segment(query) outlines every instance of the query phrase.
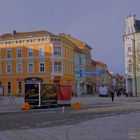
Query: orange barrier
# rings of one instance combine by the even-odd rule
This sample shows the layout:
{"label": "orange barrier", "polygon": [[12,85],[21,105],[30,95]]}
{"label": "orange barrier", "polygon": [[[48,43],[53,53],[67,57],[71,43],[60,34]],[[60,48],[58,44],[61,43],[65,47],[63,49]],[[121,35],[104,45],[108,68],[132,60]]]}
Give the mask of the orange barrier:
{"label": "orange barrier", "polygon": [[30,108],[30,106],[28,102],[27,102],[23,103],[23,104],[21,109],[24,110],[29,110]]}
{"label": "orange barrier", "polygon": [[80,102],[76,102],[74,103],[70,106],[74,109],[80,109],[82,105],[82,103]]}

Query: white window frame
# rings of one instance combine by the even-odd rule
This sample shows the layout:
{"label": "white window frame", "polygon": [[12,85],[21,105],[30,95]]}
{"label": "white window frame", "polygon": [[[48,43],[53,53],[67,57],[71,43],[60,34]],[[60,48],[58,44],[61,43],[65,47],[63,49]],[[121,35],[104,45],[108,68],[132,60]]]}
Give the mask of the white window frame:
{"label": "white window frame", "polygon": [[[59,73],[63,72],[62,71],[62,62],[58,61],[55,61],[54,64],[54,72]],[[60,64],[60,65],[59,66],[59,64]]]}
{"label": "white window frame", "polygon": [[128,50],[128,52],[132,52],[132,49],[129,45]]}
{"label": "white window frame", "polygon": [[[17,48],[17,58],[22,58],[22,48]],[[20,51],[20,52],[19,53],[19,51]]]}
{"label": "white window frame", "polygon": [[61,56],[61,51],[62,51],[61,47],[54,47],[53,52],[53,54],[57,56]]}
{"label": "white window frame", "polygon": [[33,57],[33,47],[29,47],[28,50],[28,57]]}
{"label": "white window frame", "polygon": [[12,49],[11,48],[7,48],[6,51],[6,58],[8,59],[12,58]]}
{"label": "white window frame", "polygon": [[[9,64],[6,64],[6,73],[12,73],[12,65],[9,63]],[[7,67],[10,66],[10,69]],[[9,69],[9,70],[8,70]],[[9,71],[10,70],[10,71]]]}
{"label": "white window frame", "polygon": [[39,47],[39,56],[44,56],[45,54],[45,48],[43,47]]}
{"label": "white window frame", "polygon": [[[17,70],[16,68],[17,73],[22,73],[23,68],[22,63],[17,63]],[[21,67],[19,67],[20,64]]]}
{"label": "white window frame", "polygon": [[[34,71],[34,66],[33,62],[29,62],[28,65],[28,73],[33,73]],[[32,65],[32,71],[30,71],[30,65]]]}
{"label": "white window frame", "polygon": [[[42,61],[40,62],[39,63],[39,72],[45,72],[45,67],[46,69],[45,64],[45,63],[46,62]],[[41,71],[41,68],[44,68],[44,71]],[[44,64],[44,67],[40,65],[43,64]]]}

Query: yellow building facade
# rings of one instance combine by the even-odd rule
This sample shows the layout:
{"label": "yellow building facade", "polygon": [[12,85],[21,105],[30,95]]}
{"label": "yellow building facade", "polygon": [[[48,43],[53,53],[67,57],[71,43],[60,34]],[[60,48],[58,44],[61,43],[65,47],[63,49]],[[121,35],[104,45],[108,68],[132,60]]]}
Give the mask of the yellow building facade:
{"label": "yellow building facade", "polygon": [[3,89],[3,94],[6,95],[24,95],[24,89],[25,79],[30,77],[31,78],[37,78],[41,79],[44,83],[48,83],[48,84],[52,83],[71,84],[73,87],[74,79],[74,44],[67,40],[61,36],[52,34],[52,33],[45,31],[23,32],[17,32],[15,31],[11,34],[5,34],[0,36],[0,85],[2,85]]}

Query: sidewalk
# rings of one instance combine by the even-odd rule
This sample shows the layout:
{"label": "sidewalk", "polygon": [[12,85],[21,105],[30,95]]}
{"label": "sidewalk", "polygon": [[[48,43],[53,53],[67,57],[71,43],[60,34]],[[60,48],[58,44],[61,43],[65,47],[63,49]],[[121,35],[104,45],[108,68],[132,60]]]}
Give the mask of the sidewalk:
{"label": "sidewalk", "polygon": [[[82,103],[82,106],[94,105],[99,106],[104,105],[117,104],[121,104],[125,102],[135,102],[133,103],[137,102],[140,102],[140,97],[123,97],[125,96],[119,97],[115,97],[115,99],[113,103],[112,102],[110,97],[106,97],[90,96],[86,96],[82,97],[72,97],[72,99],[71,103],[80,102]],[[0,113],[5,112],[13,112],[22,111],[21,108],[21,107],[24,102],[24,98],[22,97],[13,97],[15,98],[7,97],[2,97],[2,100],[0,100]]]}

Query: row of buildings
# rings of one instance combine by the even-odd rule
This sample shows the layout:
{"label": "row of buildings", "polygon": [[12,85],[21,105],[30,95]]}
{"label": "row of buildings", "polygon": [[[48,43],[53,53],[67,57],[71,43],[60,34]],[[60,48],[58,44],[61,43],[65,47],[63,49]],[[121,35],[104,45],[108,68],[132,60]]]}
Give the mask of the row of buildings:
{"label": "row of buildings", "polygon": [[[69,35],[63,33],[58,35],[56,35],[47,31],[20,32],[19,32],[13,31],[13,33],[6,33],[0,36],[0,86],[3,87],[2,94],[7,95],[24,95],[24,86],[26,79],[31,78],[34,80],[40,79],[42,82],[46,83],[51,84],[55,83],[68,84],[72,85],[73,89],[73,94],[75,95],[90,94],[94,94],[98,92],[98,87],[102,84],[109,86],[112,82],[113,77],[111,73],[107,69],[107,65],[102,62],[93,60],[91,56],[91,52],[92,48],[88,44],[73,37]],[[100,75],[95,75],[84,74],[78,73],[82,71],[87,72],[95,71],[97,70],[104,70],[104,74]]]}

